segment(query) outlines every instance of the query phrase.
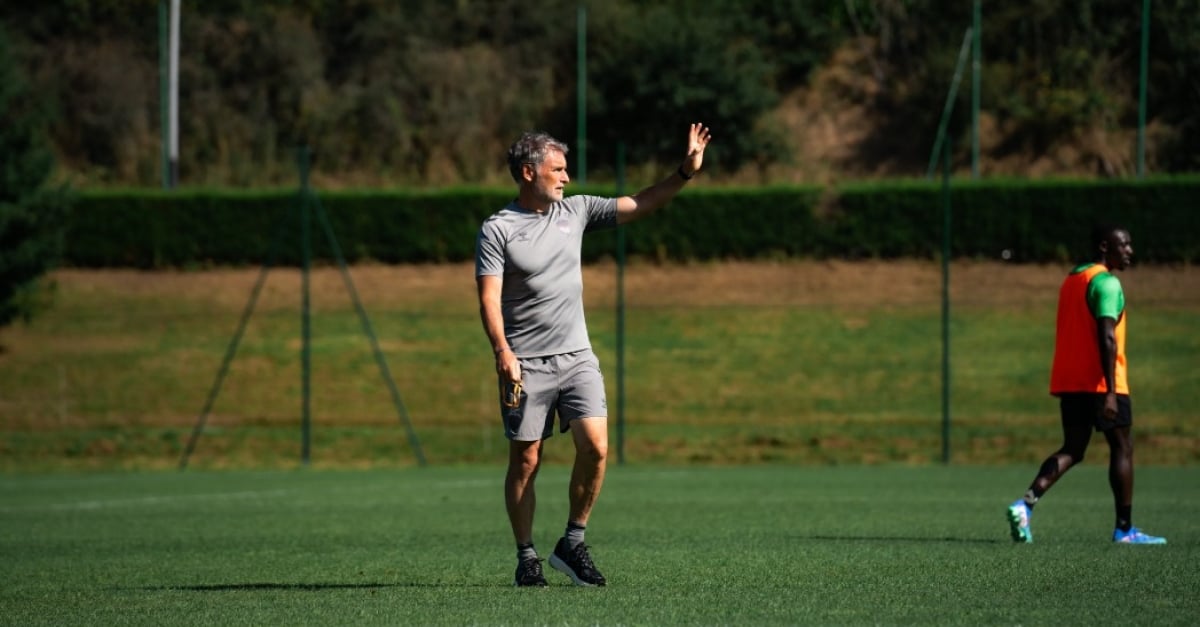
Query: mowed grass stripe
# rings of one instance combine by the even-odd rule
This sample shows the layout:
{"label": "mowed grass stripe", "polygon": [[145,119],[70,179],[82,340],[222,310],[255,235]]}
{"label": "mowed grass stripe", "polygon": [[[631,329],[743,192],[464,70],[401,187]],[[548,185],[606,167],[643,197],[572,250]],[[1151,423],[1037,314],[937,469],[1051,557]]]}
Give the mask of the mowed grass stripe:
{"label": "mowed grass stripe", "polygon": [[[594,556],[611,581],[605,590],[576,589],[555,571],[548,590],[517,590],[510,587],[515,554],[503,510],[500,467],[433,468],[420,470],[147,473],[0,477],[6,510],[0,521],[2,624],[831,624],[1117,624],[1187,624],[1199,613],[1200,471],[1183,467],[1138,469],[1137,523],[1171,541],[1165,548],[1111,545],[1112,508],[1103,467],[1085,466],[1072,471],[1039,506],[1034,518],[1035,545],[1011,544],[1002,512],[1031,479],[1034,467],[774,467],[613,467],[587,534]],[[568,467],[551,464],[542,470],[535,540],[545,555],[563,528]],[[58,509],[46,505],[109,501],[120,506]]]}

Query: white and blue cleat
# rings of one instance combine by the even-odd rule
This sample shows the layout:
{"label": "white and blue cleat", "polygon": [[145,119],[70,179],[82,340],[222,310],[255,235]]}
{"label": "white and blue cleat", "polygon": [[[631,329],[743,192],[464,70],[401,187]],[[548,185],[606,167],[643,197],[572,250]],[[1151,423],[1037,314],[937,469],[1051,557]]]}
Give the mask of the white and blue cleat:
{"label": "white and blue cleat", "polygon": [[1113,542],[1123,544],[1166,544],[1167,540],[1162,537],[1153,536],[1146,534],[1136,527],[1132,527],[1127,531],[1123,531],[1118,528],[1113,531]]}
{"label": "white and blue cleat", "polygon": [[1011,504],[1007,509],[1007,518],[1009,522],[1011,536],[1014,542],[1027,543],[1033,543],[1033,538],[1030,523],[1032,511],[1024,501],[1020,499]]}

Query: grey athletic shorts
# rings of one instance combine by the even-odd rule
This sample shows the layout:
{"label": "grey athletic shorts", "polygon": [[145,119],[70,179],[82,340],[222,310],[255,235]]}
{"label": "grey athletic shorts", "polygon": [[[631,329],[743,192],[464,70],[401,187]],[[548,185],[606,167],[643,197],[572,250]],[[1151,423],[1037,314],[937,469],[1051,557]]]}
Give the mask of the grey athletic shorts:
{"label": "grey athletic shorts", "polygon": [[504,400],[509,384],[499,379],[499,403],[507,439],[519,441],[538,441],[552,436],[555,414],[560,419],[560,432],[566,432],[572,420],[591,417],[607,417],[605,386],[598,359],[590,348],[577,352],[551,356],[528,358],[519,358],[522,374],[522,390],[520,402],[516,408],[505,407]]}

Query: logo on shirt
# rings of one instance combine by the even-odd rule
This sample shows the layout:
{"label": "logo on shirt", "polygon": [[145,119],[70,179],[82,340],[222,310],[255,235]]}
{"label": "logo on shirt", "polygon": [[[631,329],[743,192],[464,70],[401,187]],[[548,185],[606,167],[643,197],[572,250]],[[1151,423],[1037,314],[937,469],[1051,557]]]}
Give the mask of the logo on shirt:
{"label": "logo on shirt", "polygon": [[567,234],[571,234],[571,226],[569,221],[565,218],[561,218],[556,222],[556,226],[561,233]]}

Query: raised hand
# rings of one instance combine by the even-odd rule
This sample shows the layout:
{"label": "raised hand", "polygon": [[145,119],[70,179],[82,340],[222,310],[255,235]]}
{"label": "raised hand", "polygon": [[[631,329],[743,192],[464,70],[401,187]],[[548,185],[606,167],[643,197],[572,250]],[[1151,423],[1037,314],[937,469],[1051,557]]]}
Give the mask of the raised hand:
{"label": "raised hand", "polygon": [[695,172],[701,169],[705,150],[711,139],[710,129],[699,123],[693,123],[690,127],[688,139],[688,148],[683,167],[684,173],[690,176],[695,174]]}

